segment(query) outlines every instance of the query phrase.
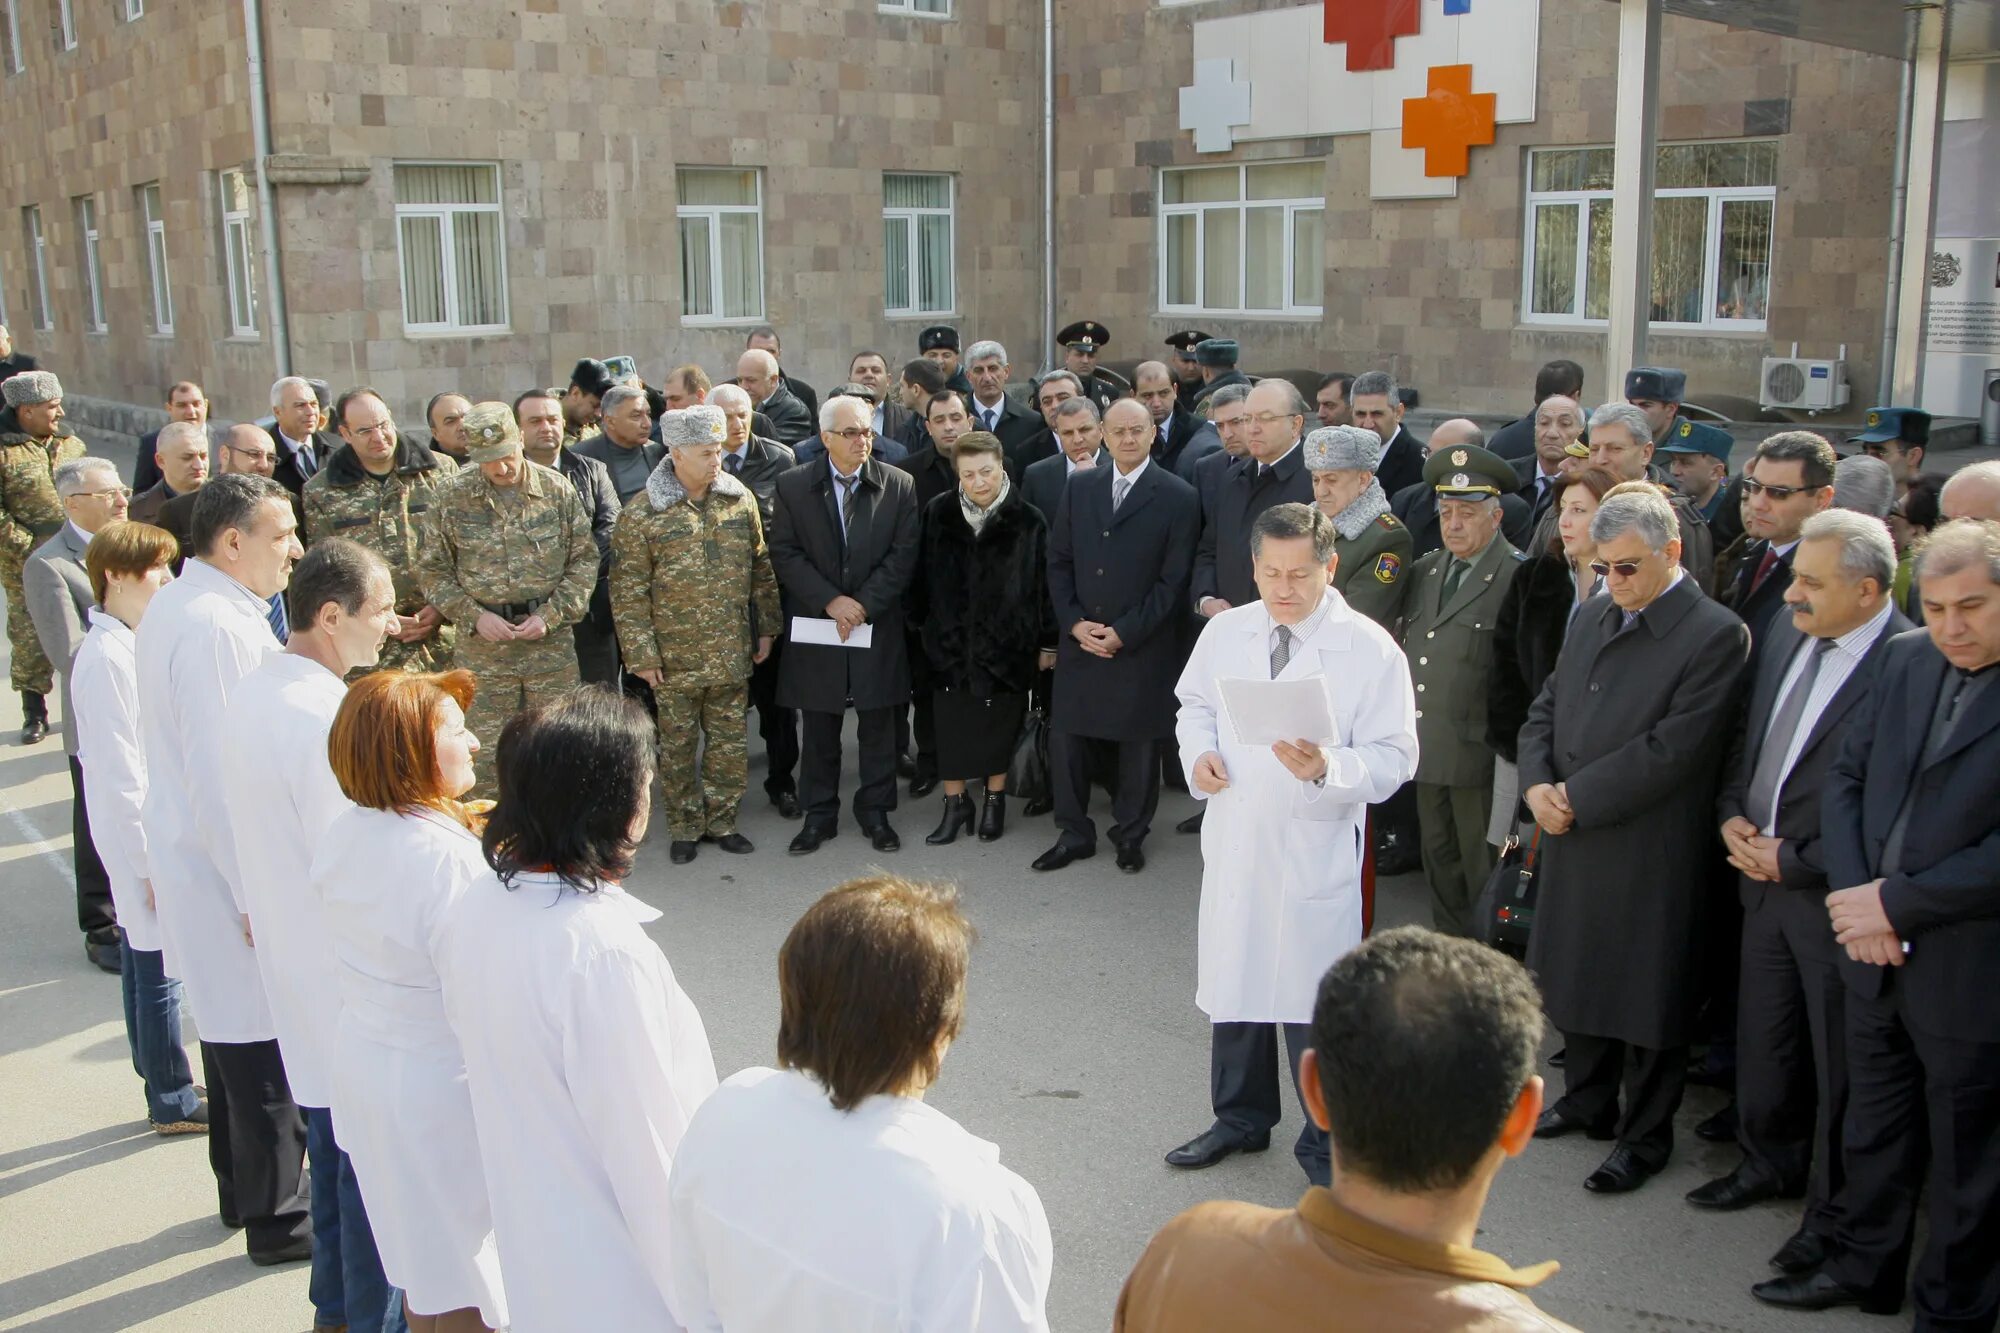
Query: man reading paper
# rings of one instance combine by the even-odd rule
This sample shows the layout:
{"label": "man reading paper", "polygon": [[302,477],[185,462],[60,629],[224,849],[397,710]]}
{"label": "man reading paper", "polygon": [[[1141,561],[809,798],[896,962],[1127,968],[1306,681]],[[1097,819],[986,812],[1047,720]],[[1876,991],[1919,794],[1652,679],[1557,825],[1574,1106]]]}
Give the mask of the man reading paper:
{"label": "man reading paper", "polygon": [[[1216,1122],[1199,1136],[1166,1154],[1172,1166],[1205,1168],[1238,1151],[1262,1151],[1281,1115],[1276,1029],[1282,1026],[1295,1089],[1320,975],[1362,939],[1362,842],[1367,803],[1381,801],[1414,774],[1417,758],[1415,697],[1404,655],[1385,631],[1352,610],[1328,581],[1337,563],[1332,522],[1312,506],[1288,502],[1258,515],[1250,531],[1251,562],[1260,600],[1211,617],[1180,680],[1177,739],[1190,790],[1208,803],[1202,834],[1204,870],[1199,918],[1197,1003],[1212,1021],[1211,1098]],[[1265,745],[1245,744],[1221,703],[1221,680],[1242,678],[1323,680],[1335,737],[1325,745],[1304,738]],[[1329,1183],[1328,1138],[1301,1111],[1304,1125],[1293,1151],[1313,1184]]]}

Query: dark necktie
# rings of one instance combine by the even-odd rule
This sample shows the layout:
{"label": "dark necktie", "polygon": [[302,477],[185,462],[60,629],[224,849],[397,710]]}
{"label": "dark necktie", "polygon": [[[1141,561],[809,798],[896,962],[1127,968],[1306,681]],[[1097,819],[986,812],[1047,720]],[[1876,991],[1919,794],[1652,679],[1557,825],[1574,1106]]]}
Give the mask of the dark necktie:
{"label": "dark necktie", "polygon": [[1450,559],[1443,586],[1441,606],[1449,604],[1461,585],[1465,574],[1469,567],[1466,561],[1454,557]]}
{"label": "dark necktie", "polygon": [[724,456],[724,466],[731,476],[740,476],[742,465],[741,455],[731,453]]}
{"label": "dark necktie", "polygon": [[1773,716],[1764,738],[1748,789],[1746,804],[1752,814],[1760,818],[1762,827],[1770,827],[1776,818],[1776,803],[1785,760],[1795,738],[1826,654],[1836,645],[1833,639],[1817,639],[1805,666]]}
{"label": "dark necktie", "polygon": [[1271,677],[1275,679],[1282,673],[1291,658],[1292,644],[1292,632],[1289,627],[1279,624],[1276,628],[1277,641],[1270,654]]}
{"label": "dark necktie", "polygon": [[998,413],[997,409],[983,408],[981,413],[982,419],[982,429],[988,433],[992,433],[995,429]]}
{"label": "dark necktie", "polygon": [[1780,558],[1774,548],[1768,546],[1753,576],[1746,596],[1753,598],[1779,562]]}
{"label": "dark necktie", "polygon": [[843,542],[846,538],[852,515],[858,479],[858,474],[854,477],[841,477],[836,474],[836,484],[841,488],[840,511]]}
{"label": "dark necktie", "polygon": [[283,595],[281,592],[270,599],[267,619],[278,642],[282,645],[288,643],[289,635],[288,616]]}

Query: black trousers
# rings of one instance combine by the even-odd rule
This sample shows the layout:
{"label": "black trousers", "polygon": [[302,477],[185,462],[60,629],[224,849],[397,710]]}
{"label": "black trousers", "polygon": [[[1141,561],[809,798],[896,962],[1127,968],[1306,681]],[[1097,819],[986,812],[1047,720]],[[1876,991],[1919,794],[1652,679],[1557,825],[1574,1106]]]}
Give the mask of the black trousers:
{"label": "black trousers", "polygon": [[1847,1057],[1851,1087],[1844,1141],[1846,1179],[1834,1253],[1823,1270],[1845,1284],[1884,1296],[1900,1294],[1912,1244],[1919,1193],[1929,1184],[1929,1236],[1911,1283],[1918,1331],[1994,1330],[2000,1306],[2000,1043],[1953,1039],[1916,1027],[1893,973],[1881,998],[1847,997]]}
{"label": "black trousers", "polygon": [[1750,1170],[1790,1185],[1810,1179],[1805,1224],[1814,1233],[1830,1237],[1836,1232],[1838,1199],[1844,1175],[1841,1157],[1842,1128],[1848,1100],[1845,1036],[1846,987],[1837,970],[1834,941],[1821,894],[1770,888],[1743,914],[1738,992],[1736,1093],[1740,1120],[1739,1136]]}
{"label": "black trousers", "polygon": [[1108,834],[1113,845],[1121,848],[1141,844],[1149,832],[1159,799],[1160,781],[1157,740],[1112,741],[1051,730],[1049,738],[1055,821],[1064,844],[1079,848],[1095,848],[1096,828],[1088,813],[1092,773],[1110,773],[1114,822]]}
{"label": "black trousers", "polygon": [[620,653],[614,628],[609,625],[599,626],[588,616],[571,628],[578,659],[580,681],[586,684],[598,684],[616,687],[620,684]]}
{"label": "black trousers", "polygon": [[1277,1066],[1278,1035],[1281,1028],[1303,1126],[1294,1146],[1294,1156],[1314,1185],[1330,1184],[1330,1148],[1328,1134],[1312,1122],[1298,1089],[1299,1060],[1311,1043],[1310,1024],[1219,1022],[1211,1024],[1211,1103],[1217,1124],[1240,1136],[1268,1134],[1283,1118]]}
{"label": "black trousers", "polygon": [[749,697],[757,712],[758,730],[767,757],[767,774],[763,785],[771,798],[796,791],[794,773],[798,765],[800,753],[798,713],[777,704],[778,671],[785,640],[773,639],[772,651],[763,663],[754,664],[749,682]]}
{"label": "black trousers", "polygon": [[227,1225],[243,1227],[251,1253],[269,1253],[312,1235],[305,1158],[307,1130],[304,1114],[292,1099],[276,1040],[245,1043],[200,1043],[210,1109],[209,1160],[216,1179],[221,1217]]}
{"label": "black trousers", "polygon": [[[1680,1105],[1685,1086],[1687,1050],[1684,1046],[1656,1051],[1601,1036],[1565,1033],[1567,1052],[1565,1064],[1566,1087],[1560,1106],[1588,1122],[1601,1122],[1615,1118],[1618,1143],[1655,1168],[1663,1167],[1671,1155],[1673,1144],[1673,1118]],[[1619,1108],[1621,1079],[1625,1095],[1622,1113]]]}
{"label": "black trousers", "polygon": [[937,684],[919,632],[910,627],[906,632],[913,695],[909,705],[896,711],[896,746],[898,755],[911,753],[920,774],[936,775],[938,755],[936,739],[934,697]]}
{"label": "black trousers", "polygon": [[[73,795],[73,860],[79,928],[95,942],[116,942],[119,938],[108,877],[91,835],[84,790],[84,775],[78,759],[74,754],[67,756]],[[74,724],[65,718],[65,726]]]}
{"label": "black trousers", "polygon": [[[842,736],[845,714],[800,709],[803,726],[799,795],[807,822],[821,826],[832,826],[838,821]],[[885,818],[897,805],[895,719],[901,705],[855,711],[858,733],[860,782],[853,799],[854,817],[865,826]]]}

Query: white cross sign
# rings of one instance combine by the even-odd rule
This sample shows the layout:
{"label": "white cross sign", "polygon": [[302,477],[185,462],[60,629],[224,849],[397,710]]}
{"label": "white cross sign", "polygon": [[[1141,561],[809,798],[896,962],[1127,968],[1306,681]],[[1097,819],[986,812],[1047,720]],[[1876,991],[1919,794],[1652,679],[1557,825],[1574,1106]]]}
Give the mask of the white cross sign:
{"label": "white cross sign", "polygon": [[1196,151],[1204,153],[1224,152],[1233,148],[1233,127],[1247,125],[1251,122],[1251,84],[1235,80],[1231,59],[1208,59],[1194,61],[1193,85],[1178,90],[1180,128],[1194,132]]}

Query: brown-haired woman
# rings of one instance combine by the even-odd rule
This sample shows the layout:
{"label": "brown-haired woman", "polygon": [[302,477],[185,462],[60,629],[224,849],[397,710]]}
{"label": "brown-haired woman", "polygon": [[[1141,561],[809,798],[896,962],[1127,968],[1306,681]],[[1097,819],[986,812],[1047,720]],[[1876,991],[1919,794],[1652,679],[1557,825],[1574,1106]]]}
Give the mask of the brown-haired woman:
{"label": "brown-haired woman", "polygon": [[328,740],[329,760],[343,791],[357,805],[332,823],[314,859],[312,875],[333,937],[343,1006],[334,1063],[334,1113],[367,1207],[385,1275],[405,1292],[405,1311],[412,1333],[467,1333],[506,1326],[508,1318],[462,1053],[448,1021],[432,951],[441,920],[468,884],[486,869],[475,830],[480,819],[457,799],[471,787],[478,740],[464,726],[464,709],[473,697],[474,677],[462,670],[439,674],[375,673],[353,683],[340,706]]}

